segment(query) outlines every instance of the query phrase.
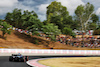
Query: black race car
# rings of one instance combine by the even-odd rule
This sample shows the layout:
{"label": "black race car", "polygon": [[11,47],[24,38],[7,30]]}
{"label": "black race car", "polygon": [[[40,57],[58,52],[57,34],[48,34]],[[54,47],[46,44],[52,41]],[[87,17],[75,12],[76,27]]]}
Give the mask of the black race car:
{"label": "black race car", "polygon": [[28,61],[28,57],[27,56],[23,56],[20,54],[11,54],[13,55],[9,57],[9,61],[13,61],[22,62]]}

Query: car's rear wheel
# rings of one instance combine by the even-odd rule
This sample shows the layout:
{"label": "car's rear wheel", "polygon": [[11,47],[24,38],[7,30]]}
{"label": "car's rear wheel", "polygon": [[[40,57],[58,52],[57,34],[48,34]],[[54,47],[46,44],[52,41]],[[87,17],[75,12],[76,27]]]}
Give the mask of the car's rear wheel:
{"label": "car's rear wheel", "polygon": [[17,57],[15,57],[14,61],[19,62],[19,58]]}
{"label": "car's rear wheel", "polygon": [[24,59],[23,58],[19,59],[22,61],[20,62],[24,62]]}
{"label": "car's rear wheel", "polygon": [[13,57],[11,55],[9,58],[9,61],[13,61]]}

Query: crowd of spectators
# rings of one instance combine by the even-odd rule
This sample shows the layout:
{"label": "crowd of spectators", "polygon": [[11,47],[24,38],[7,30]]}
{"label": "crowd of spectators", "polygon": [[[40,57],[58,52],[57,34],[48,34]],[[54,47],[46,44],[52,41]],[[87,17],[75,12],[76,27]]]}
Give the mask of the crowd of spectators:
{"label": "crowd of spectators", "polygon": [[[92,36],[90,37],[83,37],[85,38],[79,37],[73,38],[70,36],[57,36],[56,39],[56,41],[61,43],[64,44],[73,46],[77,47],[81,47],[94,48],[99,48],[100,46],[100,37],[96,37],[98,38]],[[13,27],[13,30],[15,30],[21,33],[26,33],[24,34],[32,35],[32,32],[28,32],[30,31],[20,29]],[[50,40],[50,38],[46,36],[48,35],[44,34],[40,34],[40,36],[48,40]]]}
{"label": "crowd of spectators", "polygon": [[76,38],[64,37],[58,37],[57,40],[57,42],[63,43],[64,44],[73,46],[77,47],[81,47],[94,48],[99,48],[100,46],[100,38],[98,37],[99,38],[91,37],[83,37],[85,38],[79,37],[81,38],[77,37]]}

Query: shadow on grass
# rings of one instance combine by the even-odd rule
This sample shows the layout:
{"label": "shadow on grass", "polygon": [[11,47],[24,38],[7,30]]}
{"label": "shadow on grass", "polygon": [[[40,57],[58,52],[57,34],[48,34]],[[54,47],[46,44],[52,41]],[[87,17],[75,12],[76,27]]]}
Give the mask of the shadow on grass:
{"label": "shadow on grass", "polygon": [[22,39],[26,42],[28,42],[39,45],[42,44],[43,44],[47,47],[49,46],[47,46],[49,43],[49,41],[44,40],[37,37],[32,36],[22,33],[17,32],[19,31],[15,31],[14,33],[17,37]]}
{"label": "shadow on grass", "polygon": [[5,37],[1,35],[0,34],[0,38],[4,39],[5,41],[6,39],[6,37]]}

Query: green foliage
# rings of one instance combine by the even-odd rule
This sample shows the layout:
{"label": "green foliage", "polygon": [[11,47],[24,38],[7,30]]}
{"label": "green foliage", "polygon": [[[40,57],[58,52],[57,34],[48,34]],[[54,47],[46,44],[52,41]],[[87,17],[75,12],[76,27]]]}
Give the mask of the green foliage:
{"label": "green foliage", "polygon": [[[36,28],[37,27],[37,28],[40,28],[42,24],[39,19],[36,18],[37,18],[31,15],[28,19],[26,18],[26,19],[24,19],[23,25],[22,25],[24,27],[25,30],[27,27]],[[27,19],[27,20],[26,20]]]}
{"label": "green foliage", "polygon": [[[43,23],[48,25],[48,23],[53,23],[53,24],[58,26],[58,27],[61,31],[63,34],[75,36],[72,32],[72,29],[79,28],[80,25],[75,21],[73,21],[73,17],[71,16],[69,16],[69,12],[68,12],[66,7],[62,6],[60,2],[57,2],[55,1],[51,3],[47,8],[47,21],[43,21],[45,22]],[[49,26],[47,31],[48,32],[49,32]],[[56,28],[51,28],[54,29]],[[49,34],[50,33],[48,33],[48,34]]]}
{"label": "green foliage", "polygon": [[53,24],[58,25],[59,29],[61,29],[62,30],[64,26],[64,22],[65,24],[67,20],[65,19],[69,16],[69,12],[68,12],[66,7],[62,6],[60,2],[57,2],[55,1],[51,3],[47,8],[47,23],[55,23]]}
{"label": "green foliage", "polygon": [[81,26],[78,20],[74,20],[73,23],[72,23],[70,28],[73,30],[75,29],[80,30]]}
{"label": "green foliage", "polygon": [[40,27],[41,27],[41,24],[39,19],[38,18],[37,14],[33,11],[29,12],[30,11],[26,10],[22,13],[21,9],[15,8],[17,9],[14,9],[12,13],[10,13],[8,12],[5,18],[6,21],[10,24],[18,28],[25,29],[28,27],[31,27],[33,25]]}
{"label": "green foliage", "polygon": [[66,26],[63,30],[63,33],[67,34],[65,35],[70,35],[72,33],[72,29],[67,27]]}
{"label": "green foliage", "polygon": [[47,36],[51,38],[51,41],[56,41],[56,37],[54,36]]}
{"label": "green foliage", "polygon": [[44,25],[40,22],[34,22],[33,20],[33,24],[27,27],[27,31],[28,30],[32,32],[32,35],[39,35],[39,32],[38,31],[42,29],[40,28]]}
{"label": "green foliage", "polygon": [[3,37],[6,33],[9,34],[11,33],[11,30],[8,30],[8,28],[12,28],[12,26],[8,24],[6,23],[8,22],[1,22],[1,26],[3,26],[3,28],[1,28],[2,33],[3,31]]}
{"label": "green foliage", "polygon": [[38,31],[34,31],[33,33],[32,31],[32,35],[37,35],[38,37],[39,33]]}
{"label": "green foliage", "polygon": [[75,13],[77,16],[77,17],[81,18],[82,14],[83,16],[84,11],[84,7],[85,6],[81,5],[77,7],[75,11]]}
{"label": "green foliage", "polygon": [[91,20],[94,22],[92,23],[97,23],[99,21],[99,17],[95,14],[93,14]]}
{"label": "green foliage", "polygon": [[48,24],[43,26],[43,32],[48,35],[57,35],[61,34],[61,31],[57,28],[59,27],[51,23]]}
{"label": "green foliage", "polygon": [[92,4],[88,3],[87,4],[83,6],[84,5],[80,5],[76,8],[75,13],[77,17],[77,20],[78,18],[82,27],[82,31],[86,31],[88,27],[89,20],[90,20],[93,14],[94,10],[94,6]]}
{"label": "green foliage", "polygon": [[75,38],[75,36],[76,36],[74,32],[73,33],[72,31],[71,36]]}
{"label": "green foliage", "polygon": [[98,30],[94,30],[93,35],[100,35],[100,29],[96,29]]}
{"label": "green foliage", "polygon": [[43,26],[42,29],[43,27],[42,31],[47,35],[49,36],[47,37],[50,37],[52,41],[56,41],[56,35],[57,35],[61,34],[61,30],[57,28],[59,27],[57,26],[52,23],[48,23],[48,24]]}
{"label": "green foliage", "polygon": [[14,9],[12,13],[7,13],[6,17],[5,18],[6,21],[10,24],[18,28],[30,30],[28,31],[33,32],[34,36],[36,34],[38,34],[38,30],[41,30],[41,28],[43,24],[42,22],[41,24],[41,22],[38,18],[37,14],[33,11],[29,12],[30,11],[26,10],[22,13],[21,9],[16,9],[18,8]]}
{"label": "green foliage", "polygon": [[45,21],[44,19],[43,24],[43,25],[47,25],[48,24],[46,19]]}
{"label": "green foliage", "polygon": [[71,28],[67,26],[68,27],[64,27],[63,32],[63,34],[70,35],[72,34],[72,29]]}
{"label": "green foliage", "polygon": [[40,27],[41,25],[39,24],[41,24],[39,19],[38,18],[37,14],[33,11],[30,12],[28,10],[24,11],[24,14],[22,16],[23,24],[22,25],[25,30],[27,27],[34,27],[32,26],[33,24],[36,28],[36,26]]}
{"label": "green foliage", "polygon": [[23,25],[21,17],[22,16],[21,9],[16,9],[18,8],[14,9],[12,13],[10,13],[8,12],[5,18],[6,21],[10,24],[18,28],[22,28],[22,23]]}
{"label": "green foliage", "polygon": [[91,30],[95,30],[97,28],[97,24],[95,23],[90,23],[89,28]]}
{"label": "green foliage", "polygon": [[35,39],[34,44],[37,44],[38,46],[38,42],[40,41],[36,40]]}

